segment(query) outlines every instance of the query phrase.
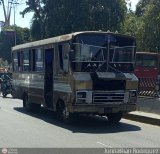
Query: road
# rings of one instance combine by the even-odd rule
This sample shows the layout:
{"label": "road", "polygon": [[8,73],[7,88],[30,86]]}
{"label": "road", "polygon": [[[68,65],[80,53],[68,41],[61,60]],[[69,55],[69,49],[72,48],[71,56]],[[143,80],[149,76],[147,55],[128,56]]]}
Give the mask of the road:
{"label": "road", "polygon": [[160,146],[160,127],[146,124],[123,119],[121,121],[117,126],[110,125],[105,117],[102,118],[98,117],[79,118],[74,124],[70,125],[65,124],[61,122],[56,119],[54,113],[46,110],[42,108],[39,113],[27,113],[22,107],[22,100],[14,99],[10,97],[6,98],[2,98],[0,95],[0,147],[19,148],[70,148],[120,148],[129,148],[137,147],[144,148],[156,148]]}

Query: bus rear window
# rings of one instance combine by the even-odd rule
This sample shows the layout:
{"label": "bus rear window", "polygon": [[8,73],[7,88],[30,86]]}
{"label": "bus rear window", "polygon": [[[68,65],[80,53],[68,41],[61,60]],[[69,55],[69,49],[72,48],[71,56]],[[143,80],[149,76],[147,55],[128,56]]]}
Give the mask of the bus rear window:
{"label": "bus rear window", "polygon": [[147,67],[156,67],[158,63],[158,57],[155,55],[147,55],[149,54],[143,55],[137,54],[136,59],[136,66]]}

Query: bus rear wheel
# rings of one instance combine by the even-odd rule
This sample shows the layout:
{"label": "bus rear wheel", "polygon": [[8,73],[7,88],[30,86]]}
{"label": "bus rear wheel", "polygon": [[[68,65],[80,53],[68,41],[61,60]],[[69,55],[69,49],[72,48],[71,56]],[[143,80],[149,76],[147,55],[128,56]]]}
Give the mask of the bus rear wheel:
{"label": "bus rear wheel", "polygon": [[27,112],[30,112],[39,111],[41,105],[40,104],[36,104],[29,102],[28,97],[28,95],[24,95],[23,100],[23,106]]}
{"label": "bus rear wheel", "polygon": [[3,92],[2,91],[3,98],[6,98],[7,94]]}
{"label": "bus rear wheel", "polygon": [[117,124],[121,119],[122,117],[122,113],[113,113],[115,114],[111,114],[107,115],[107,116],[109,123],[113,124]]}

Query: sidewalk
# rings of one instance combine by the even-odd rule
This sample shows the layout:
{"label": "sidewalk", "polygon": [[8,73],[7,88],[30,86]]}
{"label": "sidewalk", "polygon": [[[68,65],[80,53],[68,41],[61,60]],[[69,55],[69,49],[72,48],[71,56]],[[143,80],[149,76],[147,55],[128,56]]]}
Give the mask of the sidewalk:
{"label": "sidewalk", "polygon": [[145,123],[149,124],[156,125],[160,126],[160,115],[151,113],[144,112],[138,111],[133,111],[135,112],[131,112],[124,116],[123,118],[136,121]]}

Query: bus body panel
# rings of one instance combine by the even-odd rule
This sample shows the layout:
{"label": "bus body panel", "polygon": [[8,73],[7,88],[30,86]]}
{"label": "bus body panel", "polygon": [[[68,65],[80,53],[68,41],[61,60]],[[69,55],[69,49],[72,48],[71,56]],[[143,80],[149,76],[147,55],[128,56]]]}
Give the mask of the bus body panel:
{"label": "bus body panel", "polygon": [[159,60],[160,62],[160,58],[159,54],[155,53],[147,52],[137,52],[136,55],[136,64],[134,74],[138,77],[139,81],[139,91],[155,91],[159,90],[159,81],[160,69],[159,64],[160,66]]}
{"label": "bus body panel", "polygon": [[24,92],[25,93],[27,93],[29,97],[29,99],[30,101],[35,103],[40,104],[45,101],[43,100],[44,86],[44,75],[42,74],[28,74],[24,73],[26,74],[20,73],[22,74],[13,74],[13,79],[14,77],[13,83],[14,93],[14,97],[21,99],[23,99]]}

